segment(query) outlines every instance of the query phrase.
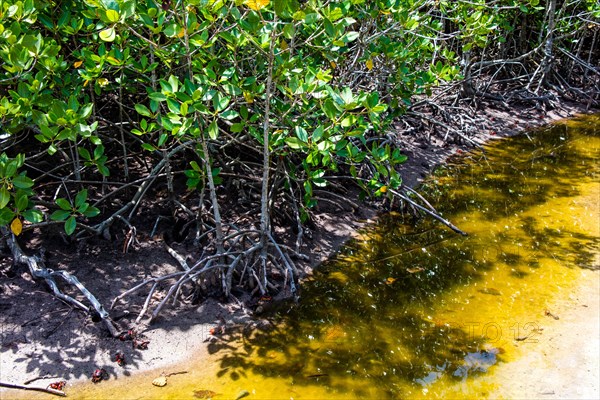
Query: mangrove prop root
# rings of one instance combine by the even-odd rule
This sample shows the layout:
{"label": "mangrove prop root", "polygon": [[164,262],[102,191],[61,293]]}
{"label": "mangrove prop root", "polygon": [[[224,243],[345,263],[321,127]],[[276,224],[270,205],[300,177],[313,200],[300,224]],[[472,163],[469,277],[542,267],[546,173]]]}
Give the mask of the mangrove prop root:
{"label": "mangrove prop root", "polygon": [[43,392],[63,397],[67,396],[65,392],[56,389],[39,387],[21,385],[19,384],[15,384],[0,382],[0,387],[4,387],[14,389]]}
{"label": "mangrove prop root", "polygon": [[[234,270],[243,274],[247,273],[256,280],[262,294],[266,293],[268,287],[276,287],[267,279],[266,268],[267,257],[263,258],[259,256],[264,250],[268,257],[270,265],[281,270],[286,277],[284,285],[288,285],[292,294],[296,296],[297,291],[296,282],[298,275],[298,270],[288,253],[302,256],[287,247],[277,243],[271,234],[267,233],[268,242],[264,244],[260,241],[259,231],[253,230],[238,230],[234,233],[222,239],[228,247],[221,252],[217,251],[213,254],[203,256],[192,265],[187,263],[183,257],[165,243],[165,247],[171,256],[175,258],[183,270],[155,277],[148,278],[116,297],[112,303],[111,308],[114,308],[119,301],[132,294],[145,288],[149,287],[143,306],[135,322],[140,323],[142,319],[148,312],[160,284],[170,281],[170,286],[166,293],[154,308],[148,322],[152,322],[171,298],[175,302],[181,292],[182,286],[190,282],[195,282],[204,274],[210,271],[217,270],[223,271],[222,278],[223,290],[226,296],[231,296],[232,281]],[[246,242],[250,242],[250,247],[244,248]]]}
{"label": "mangrove prop root", "polygon": [[44,279],[53,292],[56,297],[73,306],[90,313],[90,308],[76,299],[61,292],[54,278],[59,277],[78,288],[83,295],[93,307],[102,320],[113,337],[118,336],[118,331],[111,321],[108,313],[92,293],[73,275],[65,271],[56,271],[46,267],[41,257],[35,255],[30,257],[24,253],[12,233],[10,233],[6,227],[0,227],[0,231],[3,236],[7,238],[7,244],[11,251],[15,262],[27,265],[32,276],[36,279]]}

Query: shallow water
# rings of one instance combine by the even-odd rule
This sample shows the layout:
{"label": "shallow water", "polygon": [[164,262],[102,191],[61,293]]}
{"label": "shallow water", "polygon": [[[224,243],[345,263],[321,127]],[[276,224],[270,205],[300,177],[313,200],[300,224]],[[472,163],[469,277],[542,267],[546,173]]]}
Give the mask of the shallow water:
{"label": "shallow water", "polygon": [[464,238],[427,218],[417,221],[399,214],[386,216],[346,246],[337,258],[323,266],[303,287],[301,303],[280,318],[275,331],[234,332],[226,337],[233,341],[211,344],[212,358],[180,367],[189,373],[170,377],[168,386],[160,389],[149,384],[158,374],[119,379],[72,389],[77,398],[205,398],[228,399],[247,394],[248,398],[409,398],[486,397],[494,388],[494,367],[518,358],[530,343],[540,339],[548,307],[581,281],[582,270],[597,269],[600,237],[600,115],[563,122],[555,126],[498,142],[454,160],[447,167],[436,172],[422,190],[442,214],[470,234]]}

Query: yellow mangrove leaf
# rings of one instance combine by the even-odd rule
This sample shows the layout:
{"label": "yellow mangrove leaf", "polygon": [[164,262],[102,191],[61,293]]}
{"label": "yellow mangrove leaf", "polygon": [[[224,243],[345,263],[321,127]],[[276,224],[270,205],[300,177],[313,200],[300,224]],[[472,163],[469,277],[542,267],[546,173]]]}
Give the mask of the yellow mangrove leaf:
{"label": "yellow mangrove leaf", "polygon": [[243,94],[244,97],[247,103],[252,104],[254,101],[254,96],[249,92],[244,91]]}
{"label": "yellow mangrove leaf", "polygon": [[10,226],[12,233],[13,233],[17,236],[19,236],[21,234],[23,225],[21,221],[17,216],[12,222]]}
{"label": "yellow mangrove leaf", "polygon": [[249,8],[255,11],[259,11],[269,5],[270,1],[271,0],[246,0],[245,3]]}

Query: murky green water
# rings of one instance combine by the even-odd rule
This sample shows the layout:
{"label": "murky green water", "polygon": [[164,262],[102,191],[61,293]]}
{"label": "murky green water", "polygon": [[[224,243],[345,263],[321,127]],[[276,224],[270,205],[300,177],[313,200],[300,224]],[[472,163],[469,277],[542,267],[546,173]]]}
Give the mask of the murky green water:
{"label": "murky green water", "polygon": [[206,390],[218,393],[217,399],[234,398],[247,391],[250,398],[341,398],[486,397],[495,386],[489,379],[497,365],[515,360],[526,348],[525,344],[541,337],[546,308],[580,282],[582,270],[598,268],[600,182],[600,115],[574,120],[524,136],[494,143],[482,152],[474,152],[437,172],[423,191],[444,216],[469,233],[468,237],[459,236],[427,218],[415,222],[410,216],[389,215],[348,245],[337,259],[324,266],[304,285],[301,302],[281,319],[275,331],[233,334],[229,343],[219,342],[210,346],[214,358],[184,368],[191,373],[170,378],[167,388],[155,388],[148,383],[154,376],[124,378],[80,391],[81,396],[127,398],[135,385],[135,398],[190,398],[208,396]]}

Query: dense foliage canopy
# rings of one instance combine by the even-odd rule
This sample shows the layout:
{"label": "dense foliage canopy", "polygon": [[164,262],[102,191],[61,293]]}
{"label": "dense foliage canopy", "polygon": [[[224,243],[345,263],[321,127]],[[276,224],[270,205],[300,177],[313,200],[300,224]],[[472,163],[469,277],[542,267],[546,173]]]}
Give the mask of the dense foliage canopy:
{"label": "dense foliage canopy", "polygon": [[[454,101],[487,99],[498,102],[527,101],[548,107],[556,94],[583,101],[598,101],[600,71],[597,64],[600,6],[596,0],[457,0],[184,0],[88,0],[82,1],[0,0],[0,223],[18,236],[23,228],[61,224],[68,235],[89,232],[110,237],[110,228],[117,223],[133,229],[138,206],[153,184],[166,181],[165,203],[174,215],[180,211],[192,217],[206,248],[213,248],[185,278],[194,281],[211,273],[227,295],[234,275],[245,276],[264,293],[269,290],[269,263],[286,274],[288,284],[294,287],[294,266],[288,254],[296,252],[277,243],[271,232],[275,213],[298,225],[298,236],[318,197],[316,193],[341,177],[352,178],[368,196],[391,196],[402,188],[402,145],[390,126],[393,121],[401,121],[423,100],[434,107],[439,96],[453,96]],[[222,219],[223,211],[235,205],[222,195],[224,186],[249,202],[242,226]],[[177,192],[180,175],[197,206],[186,205]]]}

